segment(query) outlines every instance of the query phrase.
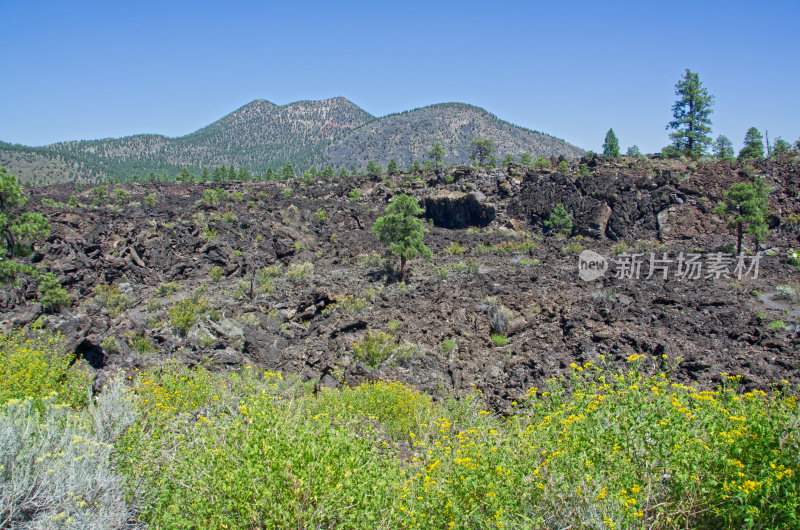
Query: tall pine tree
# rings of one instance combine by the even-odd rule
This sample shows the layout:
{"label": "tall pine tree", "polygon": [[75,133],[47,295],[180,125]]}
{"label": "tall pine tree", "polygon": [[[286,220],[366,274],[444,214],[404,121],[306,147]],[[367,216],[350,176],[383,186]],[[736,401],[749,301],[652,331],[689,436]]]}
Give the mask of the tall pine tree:
{"label": "tall pine tree", "polygon": [[605,140],[603,146],[603,152],[604,156],[609,157],[616,158],[620,156],[619,141],[614,132],[613,129],[609,129],[605,137]]}
{"label": "tall pine tree", "polygon": [[713,112],[711,108],[715,98],[703,87],[698,74],[686,69],[684,77],[675,84],[675,95],[679,97],[672,107],[674,119],[667,125],[666,129],[674,129],[674,132],[670,133],[675,149],[682,154],[691,158],[697,158],[704,154],[711,141],[709,134],[711,130],[710,114]]}

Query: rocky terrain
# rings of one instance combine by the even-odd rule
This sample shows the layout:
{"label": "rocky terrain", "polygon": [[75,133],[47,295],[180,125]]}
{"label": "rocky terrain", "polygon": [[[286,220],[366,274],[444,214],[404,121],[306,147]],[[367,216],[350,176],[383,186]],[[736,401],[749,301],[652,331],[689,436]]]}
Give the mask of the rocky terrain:
{"label": "rocky terrain", "polygon": [[[800,382],[800,302],[788,295],[800,274],[787,256],[788,247],[799,246],[800,168],[797,161],[693,164],[647,159],[606,159],[569,160],[569,172],[518,166],[487,171],[463,167],[448,172],[319,180],[307,186],[295,181],[228,183],[221,192],[209,184],[125,184],[107,200],[67,183],[33,189],[29,206],[50,218],[52,234],[30,259],[53,270],[76,300],[72,306],[49,316],[33,301],[32,286],[5,287],[0,294],[0,316],[6,329],[35,323],[63,332],[68,348],[89,361],[102,379],[111,368],[133,369],[156,366],[169,360],[226,369],[252,364],[268,369],[299,373],[316,387],[358,383],[367,379],[398,379],[441,397],[479,387],[497,410],[504,410],[529,388],[567,371],[570,363],[605,362],[622,366],[631,355],[646,354],[645,369],[670,369],[677,378],[707,386],[721,383],[723,373],[741,374],[746,388],[763,388],[783,380]],[[648,255],[730,252],[736,238],[713,211],[724,189],[759,173],[771,187],[772,218],[756,278],[751,274],[692,279],[657,273],[646,280]],[[395,194],[408,193],[420,200],[433,224],[425,238],[434,258],[412,261],[407,283],[398,282],[397,259],[387,255],[370,228]],[[612,263],[605,276],[590,282],[578,278],[578,254],[584,247],[601,254]],[[560,202],[575,216],[571,238],[543,231],[543,222]],[[619,254],[642,253],[645,261],[640,278],[617,278]],[[378,357],[359,357],[371,340]],[[589,175],[578,175],[581,162],[589,167]],[[73,194],[81,206],[65,206]]]}
{"label": "rocky terrain", "polygon": [[494,138],[500,160],[507,154],[518,155],[526,151],[534,156],[580,156],[584,151],[568,143],[546,134],[522,128],[501,120],[482,109],[469,105],[453,103],[433,105],[398,114],[376,118],[345,98],[338,97],[319,101],[302,101],[280,106],[265,100],[255,100],[211,124],[185,136],[171,138],[155,134],[143,134],[115,139],[68,141],[41,147],[30,147],[0,142],[0,167],[5,167],[22,181],[43,184],[62,182],[95,182],[106,179],[133,180],[135,175],[145,178],[152,172],[166,172],[172,178],[185,166],[199,176],[203,168],[211,169],[223,165],[246,169],[261,176],[269,166],[277,170],[287,161],[293,163],[299,174],[312,166],[332,165],[336,170],[340,168],[364,170],[370,160],[378,163],[385,168],[392,157],[405,168],[414,160],[424,161],[435,142],[440,142],[445,150],[444,161],[451,164],[468,164],[468,146],[474,137]]}

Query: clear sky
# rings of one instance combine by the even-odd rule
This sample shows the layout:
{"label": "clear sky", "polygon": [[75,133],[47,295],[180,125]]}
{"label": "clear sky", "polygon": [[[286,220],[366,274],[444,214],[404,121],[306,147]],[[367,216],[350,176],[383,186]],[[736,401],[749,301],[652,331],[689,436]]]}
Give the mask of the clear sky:
{"label": "clear sky", "polygon": [[618,2],[614,1],[470,1],[337,2],[333,1],[247,2],[157,1],[117,2],[0,0],[0,140],[37,146],[62,140],[116,137],[139,133],[158,133],[174,136],[189,133],[258,98],[278,103],[343,96],[377,116],[440,102],[457,101],[477,105],[512,123],[552,134],[586,149],[600,150],[607,128],[614,128],[623,149],[635,143],[645,152],[654,152],[670,142],[665,126],[675,99],[674,86],[687,67],[696,72],[715,98],[712,133],[730,136],[738,150],[748,126],[794,142],[800,135],[800,63],[800,0],[776,0],[767,4],[733,1]]}

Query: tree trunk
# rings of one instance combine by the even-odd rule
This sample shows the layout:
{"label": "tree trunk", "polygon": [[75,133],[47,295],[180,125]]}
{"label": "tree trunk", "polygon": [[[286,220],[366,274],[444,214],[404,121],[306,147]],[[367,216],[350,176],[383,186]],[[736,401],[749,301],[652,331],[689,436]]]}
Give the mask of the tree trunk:
{"label": "tree trunk", "polygon": [[406,260],[405,256],[401,256],[401,281],[405,283],[407,276],[407,269],[406,264],[407,260]]}
{"label": "tree trunk", "polygon": [[741,254],[742,248],[743,228],[743,224],[744,223],[740,222],[737,225],[737,254]]}

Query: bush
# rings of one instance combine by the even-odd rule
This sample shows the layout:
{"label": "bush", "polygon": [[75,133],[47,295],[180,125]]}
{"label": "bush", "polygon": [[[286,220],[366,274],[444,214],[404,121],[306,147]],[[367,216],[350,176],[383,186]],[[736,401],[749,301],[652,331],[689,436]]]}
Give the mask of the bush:
{"label": "bush", "polygon": [[121,292],[118,285],[113,285],[101,284],[96,286],[94,290],[95,294],[95,302],[106,309],[111,317],[115,318],[128,309],[132,304],[132,300],[128,298],[125,294]]}
{"label": "bush", "polygon": [[200,315],[207,309],[207,304],[204,300],[193,297],[189,297],[178,301],[168,309],[168,313],[170,326],[181,336],[185,336],[197,320]]}
{"label": "bush", "polygon": [[225,273],[225,268],[218,266],[214,266],[208,270],[209,275],[214,282],[219,282]]}
{"label": "bush", "polygon": [[122,478],[115,473],[110,462],[113,441],[135,420],[135,409],[119,381],[113,380],[91,407],[76,413],[58,403],[56,396],[50,395],[36,406],[34,399],[13,400],[0,407],[0,521],[4,528],[59,528],[100,530],[129,527],[133,519],[124,499]]}
{"label": "bush", "polygon": [[348,196],[349,200],[354,201],[356,201],[360,199],[362,195],[359,189],[354,189],[349,192],[348,191]]}
{"label": "bush", "polygon": [[507,345],[509,341],[508,337],[505,336],[497,333],[493,333],[492,335],[491,333],[491,339],[494,345],[500,347]]}
{"label": "bush", "polygon": [[573,225],[573,216],[564,208],[563,204],[560,203],[555,206],[548,219],[543,222],[544,226],[550,230],[559,233],[567,235],[571,234]]}
{"label": "bush", "polygon": [[64,306],[69,306],[72,302],[72,298],[61,285],[53,273],[48,272],[40,274],[38,290],[39,292],[38,300],[47,311],[55,311]]}
{"label": "bush", "polygon": [[314,271],[314,267],[312,263],[308,262],[304,262],[302,263],[295,263],[289,266],[287,272],[287,276],[291,281],[296,282],[303,280],[312,276]]}
{"label": "bush", "polygon": [[534,167],[539,168],[547,168],[551,167],[551,163],[550,160],[544,157],[540,156],[541,157],[537,157],[534,163]]}
{"label": "bush", "polygon": [[11,399],[33,398],[36,403],[41,403],[44,398],[54,392],[58,395],[58,401],[76,407],[86,404],[88,397],[87,389],[91,384],[92,376],[84,361],[75,362],[74,355],[63,352],[63,340],[61,336],[37,329],[21,330],[6,335],[0,334],[0,405]]}
{"label": "bush", "polygon": [[566,160],[561,160],[558,165],[557,170],[562,173],[566,173],[569,172],[569,165]]}
{"label": "bush", "polygon": [[547,527],[614,528],[797,528],[799,514],[797,456],[800,449],[797,397],[777,391],[741,393],[734,377],[716,391],[703,391],[671,381],[666,372],[644,377],[634,365],[664,361],[638,355],[630,357],[630,371],[608,371],[590,364],[573,365],[569,380],[552,380],[543,392],[531,387],[508,416],[499,417],[484,409],[479,393],[433,402],[428,396],[399,383],[376,382],[313,394],[271,372],[259,379],[251,370],[226,374],[166,366],[158,373],[139,375],[136,385],[142,417],[118,442],[117,466],[129,479],[129,492],[142,508],[143,521],[159,528],[215,527],[388,528],[543,528]]}

